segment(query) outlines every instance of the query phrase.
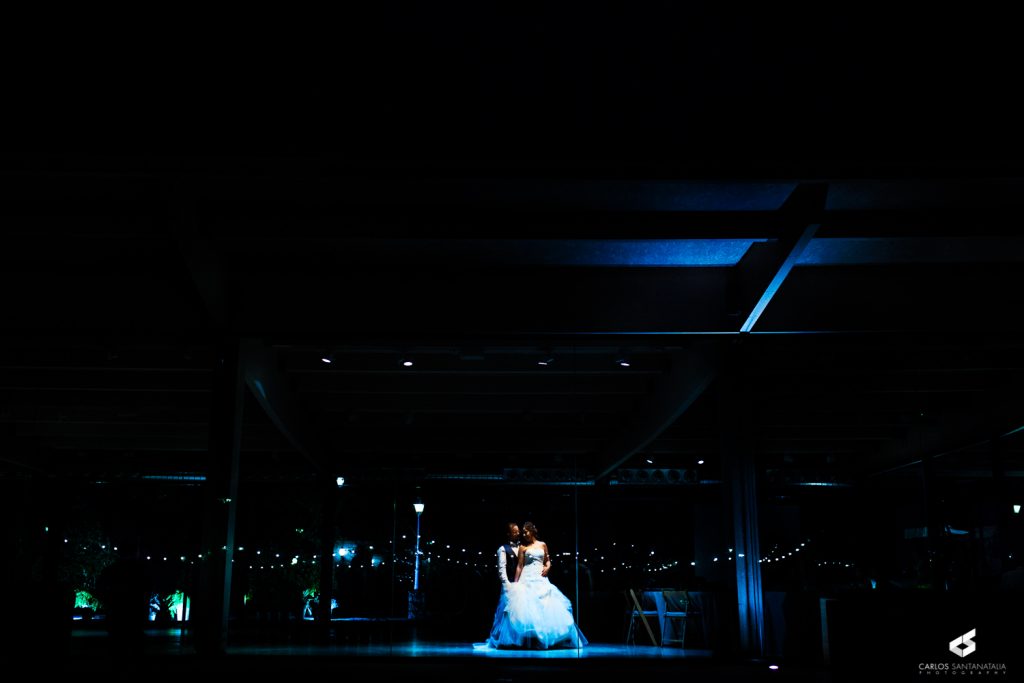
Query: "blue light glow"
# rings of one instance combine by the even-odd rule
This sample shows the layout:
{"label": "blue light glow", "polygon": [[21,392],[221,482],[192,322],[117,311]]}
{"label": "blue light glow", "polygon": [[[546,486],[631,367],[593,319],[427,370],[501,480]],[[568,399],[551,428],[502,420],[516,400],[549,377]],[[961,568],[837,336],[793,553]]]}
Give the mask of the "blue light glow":
{"label": "blue light glow", "polygon": [[452,188],[462,192],[471,191],[480,201],[505,206],[513,192],[517,202],[524,198],[556,206],[608,210],[679,211],[774,211],[781,207],[797,185],[797,181],[743,182],[707,180],[649,179],[593,179],[561,180],[517,178],[511,187],[507,180],[483,179],[460,179],[429,185],[430,196],[438,201],[446,201]]}
{"label": "blue light glow", "polygon": [[207,480],[206,479],[205,475],[195,475],[178,474],[174,475],[143,475],[143,480],[160,481],[195,481],[199,482]]}
{"label": "blue light glow", "polygon": [[819,226],[815,224],[807,227],[803,232],[778,270],[745,322],[741,327],[740,332],[750,332],[781,286],[794,266],[798,264],[800,257],[812,241]]}
{"label": "blue light glow", "polygon": [[[478,261],[509,265],[534,265],[596,267],[726,267],[736,265],[743,257],[754,242],[767,240],[737,239],[651,239],[647,240],[514,240],[472,241],[466,245]],[[428,250],[434,245],[426,245]]]}
{"label": "blue light glow", "polygon": [[796,485],[802,486],[817,487],[848,487],[849,485],[844,483],[828,482],[801,482]]}
{"label": "blue light glow", "polygon": [[424,478],[435,480],[470,480],[493,481],[500,481],[504,479],[504,476],[500,474],[428,474]]}
{"label": "blue light glow", "polygon": [[973,238],[946,238],[941,240],[908,237],[902,238],[814,238],[797,260],[799,266],[894,264],[907,263],[1011,262],[1024,261],[1024,240],[1016,240]]}
{"label": "blue light glow", "polygon": [[[440,266],[468,260],[480,265],[495,266],[630,267],[729,267],[737,264],[755,242],[767,242],[768,238],[723,238],[719,239],[697,238],[693,239],[504,239],[483,240],[473,239],[425,239],[404,241],[398,246],[388,242],[386,251],[395,262],[427,262]],[[368,256],[378,252],[374,240],[367,240],[362,251],[357,246],[355,259],[364,252]],[[320,358],[328,363],[330,354]]]}

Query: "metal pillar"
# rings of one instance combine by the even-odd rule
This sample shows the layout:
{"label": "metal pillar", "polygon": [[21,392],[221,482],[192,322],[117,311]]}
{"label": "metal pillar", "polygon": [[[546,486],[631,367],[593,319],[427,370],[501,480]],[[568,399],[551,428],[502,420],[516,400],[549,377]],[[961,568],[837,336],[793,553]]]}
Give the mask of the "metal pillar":
{"label": "metal pillar", "polygon": [[316,618],[319,625],[318,632],[322,641],[326,642],[330,640],[335,561],[335,518],[339,496],[338,487],[334,479],[326,476],[321,477],[322,506],[320,524],[319,591],[319,603]]}
{"label": "metal pillar", "polygon": [[721,379],[719,408],[720,412],[722,466],[724,482],[723,493],[724,512],[731,521],[735,558],[735,575],[739,654],[743,657],[758,658],[764,654],[764,608],[760,564],[758,505],[755,458],[749,432],[750,426],[750,414],[748,397],[741,379],[740,354],[735,349],[730,358],[730,367]]}
{"label": "metal pillar", "polygon": [[219,655],[225,652],[227,637],[236,520],[240,442],[242,427],[244,381],[238,339],[225,341],[219,346],[214,374],[213,399],[210,430],[210,449],[204,496],[203,538],[199,562],[199,588],[195,603],[195,647],[200,654]]}

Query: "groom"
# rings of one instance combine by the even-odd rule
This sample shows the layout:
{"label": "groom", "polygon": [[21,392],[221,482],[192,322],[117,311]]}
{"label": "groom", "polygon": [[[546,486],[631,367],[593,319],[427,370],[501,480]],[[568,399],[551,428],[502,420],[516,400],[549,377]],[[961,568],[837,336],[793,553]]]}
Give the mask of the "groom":
{"label": "groom", "polygon": [[[509,607],[510,596],[519,564],[519,554],[524,551],[520,548],[520,526],[513,522],[509,522],[506,527],[508,541],[497,549],[497,568],[502,588],[488,641],[488,645],[495,648],[506,646],[511,642],[518,642],[522,640],[521,634],[517,634],[509,617],[506,613]],[[541,576],[546,576],[550,567],[550,562],[546,562],[541,570]]]}
{"label": "groom", "polygon": [[501,628],[503,621],[503,616],[508,603],[508,593],[513,582],[518,564],[518,557],[520,530],[518,525],[510,521],[506,526],[508,541],[497,549],[497,568],[502,588],[490,634],[488,641],[493,647],[497,647],[501,639]]}
{"label": "groom", "polygon": [[510,521],[506,526],[508,541],[498,548],[497,554],[499,578],[502,586],[502,592],[504,596],[515,577],[518,561],[520,530],[518,525]]}
{"label": "groom", "polygon": [[[520,527],[515,523],[510,521],[506,526],[508,538],[508,542],[499,547],[497,554],[497,562],[499,577],[502,587],[502,596],[505,597],[510,585],[514,582],[519,558]],[[542,567],[541,576],[547,576],[550,566],[550,561]]]}

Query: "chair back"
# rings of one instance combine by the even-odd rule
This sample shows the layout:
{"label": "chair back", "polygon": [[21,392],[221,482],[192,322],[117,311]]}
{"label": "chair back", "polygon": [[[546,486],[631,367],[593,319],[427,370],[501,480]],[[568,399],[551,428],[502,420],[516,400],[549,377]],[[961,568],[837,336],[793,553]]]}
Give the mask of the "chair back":
{"label": "chair back", "polygon": [[662,593],[664,601],[666,614],[684,614],[690,611],[691,602],[690,597],[687,591],[679,590],[664,590]]}
{"label": "chair back", "polygon": [[658,645],[658,641],[655,637],[649,618],[653,619],[657,624],[658,616],[657,604],[653,602],[653,597],[643,591],[631,588],[626,591],[630,612],[629,625],[626,639],[627,643],[634,642],[637,626],[636,622],[640,621],[652,645]]}
{"label": "chair back", "polygon": [[658,611],[657,604],[653,595],[642,590],[630,588],[627,592],[630,607],[636,615],[643,614],[647,616],[657,615]]}

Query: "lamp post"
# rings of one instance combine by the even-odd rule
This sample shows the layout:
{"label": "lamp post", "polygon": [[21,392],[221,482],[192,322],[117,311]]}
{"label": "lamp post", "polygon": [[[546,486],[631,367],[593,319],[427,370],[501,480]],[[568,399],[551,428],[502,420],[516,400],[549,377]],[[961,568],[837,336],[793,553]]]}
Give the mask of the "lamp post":
{"label": "lamp post", "polygon": [[414,591],[418,591],[419,585],[420,543],[420,519],[425,506],[418,498],[414,505],[414,509],[417,516],[417,527],[415,553],[414,578]]}

